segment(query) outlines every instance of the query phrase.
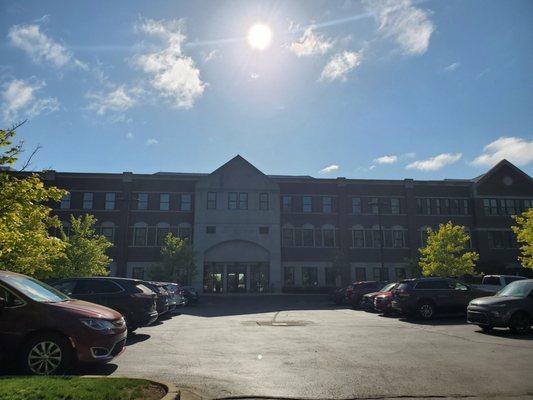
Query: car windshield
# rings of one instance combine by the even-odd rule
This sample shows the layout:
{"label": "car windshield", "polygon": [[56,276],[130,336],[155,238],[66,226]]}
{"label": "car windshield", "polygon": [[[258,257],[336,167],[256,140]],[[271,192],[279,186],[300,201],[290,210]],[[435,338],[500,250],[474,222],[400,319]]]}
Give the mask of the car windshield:
{"label": "car windshield", "polygon": [[396,284],[397,283],[391,283],[386,285],[379,290],[382,292],[387,292],[392,290]]}
{"label": "car windshield", "polygon": [[529,295],[533,289],[533,282],[529,281],[530,282],[524,281],[515,281],[506,286],[495,295],[501,297],[525,297]]}
{"label": "car windshield", "polygon": [[69,300],[69,297],[59,291],[48,285],[35,279],[23,276],[9,276],[4,278],[4,282],[5,282],[31,299],[38,302],[47,303],[54,303]]}

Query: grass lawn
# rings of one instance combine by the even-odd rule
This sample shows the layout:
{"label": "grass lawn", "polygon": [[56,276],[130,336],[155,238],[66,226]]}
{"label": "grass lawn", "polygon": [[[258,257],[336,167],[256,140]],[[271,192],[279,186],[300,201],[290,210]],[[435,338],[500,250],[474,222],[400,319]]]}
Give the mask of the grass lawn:
{"label": "grass lawn", "polygon": [[162,387],[145,380],[118,378],[107,379],[72,377],[37,377],[10,377],[0,378],[0,400],[160,400],[166,393]]}

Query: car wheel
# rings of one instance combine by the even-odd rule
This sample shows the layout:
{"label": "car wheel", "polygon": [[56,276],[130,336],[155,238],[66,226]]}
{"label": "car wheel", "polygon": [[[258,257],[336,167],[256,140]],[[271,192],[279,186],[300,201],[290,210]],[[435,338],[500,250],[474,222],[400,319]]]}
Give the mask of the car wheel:
{"label": "car wheel", "polygon": [[510,320],[509,325],[510,330],[514,333],[521,334],[527,333],[530,329],[531,325],[531,319],[526,313],[522,312],[517,312],[512,316]]}
{"label": "car wheel", "polygon": [[435,313],[435,307],[432,302],[427,301],[423,301],[418,304],[417,311],[417,316],[424,320],[428,320],[432,319]]}
{"label": "car wheel", "polygon": [[493,328],[490,326],[486,326],[478,325],[482,330],[484,332],[488,332],[492,331]]}
{"label": "car wheel", "polygon": [[38,336],[27,342],[21,356],[21,363],[24,370],[27,374],[45,375],[60,374],[67,370],[71,365],[72,348],[67,339],[57,334],[50,333]]}
{"label": "car wheel", "polygon": [[123,314],[123,317],[125,321],[128,332],[128,336],[134,333],[134,331],[138,329],[138,326],[136,326],[130,323],[129,319],[127,318],[125,314]]}

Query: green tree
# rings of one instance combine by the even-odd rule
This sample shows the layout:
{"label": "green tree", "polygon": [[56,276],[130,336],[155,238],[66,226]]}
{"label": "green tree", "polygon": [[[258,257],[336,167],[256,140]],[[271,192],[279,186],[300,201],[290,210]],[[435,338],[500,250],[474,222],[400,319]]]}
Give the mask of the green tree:
{"label": "green tree", "polygon": [[164,281],[179,282],[185,284],[191,284],[192,279],[196,274],[195,253],[188,239],[183,239],[169,233],[165,238],[165,242],[161,249],[161,264],[153,265],[148,271],[148,277],[153,280],[160,281]]}
{"label": "green tree", "polygon": [[520,244],[521,254],[518,258],[524,268],[528,268],[533,269],[533,208],[530,208],[520,215],[514,216],[517,225],[512,227],[518,242]]}
{"label": "green tree", "polygon": [[112,247],[112,243],[104,236],[97,233],[95,229],[96,220],[94,216],[87,214],[77,218],[71,215],[70,220],[70,232],[68,236],[61,228],[61,239],[66,244],[65,249],[65,257],[60,259],[51,275],[60,278],[76,276],[104,276],[108,274],[108,267],[112,260],[106,253],[107,248]]}
{"label": "green tree", "polygon": [[455,225],[450,220],[448,223],[439,225],[439,229],[435,231],[428,227],[428,232],[427,245],[420,249],[421,257],[419,261],[422,272],[425,276],[460,276],[466,274],[472,274],[474,270],[475,264],[479,257],[478,253],[471,251],[467,251],[467,249],[470,238],[464,227]]}
{"label": "green tree", "polygon": [[[66,192],[54,187],[46,188],[37,175],[31,175],[25,178],[16,178],[3,170],[0,173],[0,269],[6,269],[38,277],[45,277],[50,275],[54,267],[64,256],[65,243],[59,239],[50,235],[50,232],[60,226],[59,218],[51,215],[51,209],[46,203],[60,200]],[[13,140],[15,133],[14,128],[9,130],[0,130],[0,166],[9,167],[15,164],[21,152],[21,144],[13,145]]]}

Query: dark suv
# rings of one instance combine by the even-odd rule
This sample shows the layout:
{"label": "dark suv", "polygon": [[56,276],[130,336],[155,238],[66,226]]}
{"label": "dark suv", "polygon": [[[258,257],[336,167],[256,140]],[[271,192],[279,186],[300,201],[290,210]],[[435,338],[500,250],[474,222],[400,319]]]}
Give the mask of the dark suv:
{"label": "dark suv", "polygon": [[432,319],[437,312],[466,312],[467,305],[472,299],[487,295],[487,292],[472,288],[467,285],[452,279],[444,278],[415,278],[401,281],[398,286],[393,292],[392,308],[405,315],[414,315],[423,319]]}
{"label": "dark suv", "polygon": [[103,305],[113,309],[121,313],[126,321],[128,331],[132,332],[138,328],[144,326],[149,325],[157,319],[158,315],[156,308],[156,294],[139,280],[125,278],[107,277],[93,277],[89,278],[70,278],[61,280],[52,284],[52,286],[71,297]]}

